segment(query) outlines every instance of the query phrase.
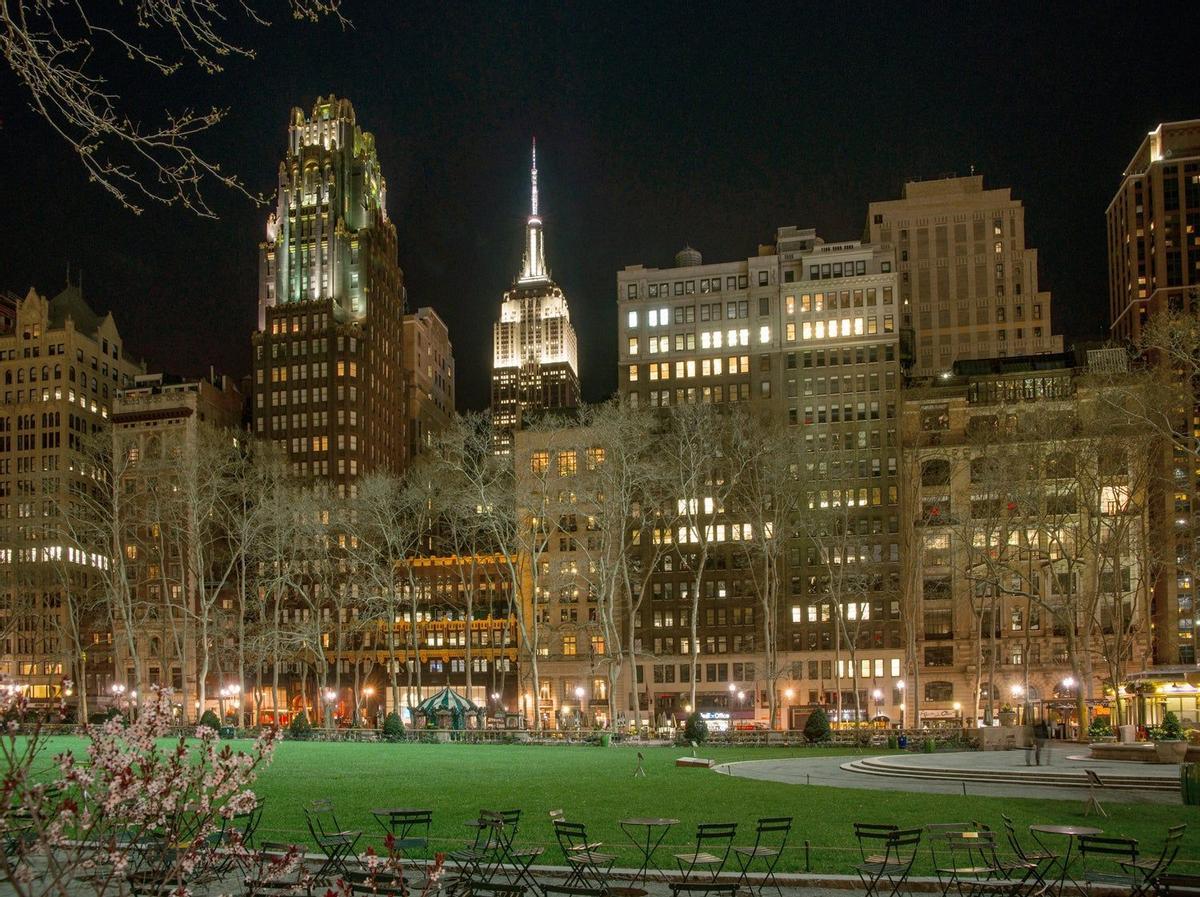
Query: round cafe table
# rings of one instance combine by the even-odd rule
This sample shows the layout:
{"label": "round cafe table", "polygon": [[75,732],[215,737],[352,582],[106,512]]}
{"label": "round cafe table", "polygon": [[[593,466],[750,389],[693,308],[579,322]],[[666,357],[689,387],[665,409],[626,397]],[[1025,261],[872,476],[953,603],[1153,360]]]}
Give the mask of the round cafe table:
{"label": "round cafe table", "polygon": [[619,821],[621,829],[642,854],[643,860],[640,868],[632,880],[635,885],[640,881],[644,883],[647,879],[650,866],[654,852],[661,844],[671,828],[678,823],[679,819],[656,817],[635,817]]}
{"label": "round cafe table", "polygon": [[[1069,871],[1073,849],[1079,837],[1103,834],[1103,830],[1095,827],[1072,825],[1053,825],[1039,824],[1030,826],[1030,831],[1041,848],[1050,853],[1054,853],[1038,835],[1052,835],[1066,838],[1066,847],[1060,858],[1056,861],[1059,871],[1055,893],[1061,896],[1064,885],[1069,878]],[[1072,885],[1078,889],[1077,883],[1071,880]],[[1052,887],[1048,881],[1046,892]]]}

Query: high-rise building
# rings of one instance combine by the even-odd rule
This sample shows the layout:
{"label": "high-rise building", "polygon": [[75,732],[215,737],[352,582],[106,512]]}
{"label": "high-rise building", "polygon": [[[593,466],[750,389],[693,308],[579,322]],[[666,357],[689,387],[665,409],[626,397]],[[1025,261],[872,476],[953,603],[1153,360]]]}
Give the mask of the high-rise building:
{"label": "high-rise building", "polygon": [[903,198],[870,203],[866,233],[871,241],[894,246],[897,258],[903,332],[911,335],[912,345],[906,347],[914,376],[923,377],[950,370],[955,360],[1062,352],[1062,338],[1052,333],[1050,294],[1039,287],[1037,250],[1026,246],[1024,206],[1007,189],[984,189],[982,175],[905,183]]}
{"label": "high-rise building", "polygon": [[[789,552],[777,649],[790,674],[776,685],[784,696],[782,722],[798,724],[808,705],[841,703],[844,714],[872,706],[894,716],[901,697],[894,684],[901,680],[902,630],[894,586],[899,540],[896,417],[900,371],[897,276],[891,247],[854,241],[826,243],[812,230],[787,227],[778,230],[775,245],[760,246],[758,257],[709,265],[690,246],[677,254],[674,268],[627,267],[617,274],[619,390],[626,402],[657,407],[698,403],[746,403],[794,426],[815,503],[844,508],[857,536],[853,547],[879,574],[865,618],[855,606],[855,627],[861,640],[856,676],[839,654],[828,576],[816,547],[799,540]],[[725,719],[765,714],[765,681],[754,617],[756,601],[730,555],[713,567],[713,593],[720,602],[702,601],[699,709]],[[663,573],[655,597],[638,622],[646,661],[639,677],[655,695],[655,712],[680,713],[689,691],[686,573]],[[731,706],[729,686],[740,684],[752,700]]]}
{"label": "high-rise building", "polygon": [[495,325],[491,404],[495,451],[506,454],[512,451],[512,431],[521,426],[523,415],[545,409],[576,407],[580,398],[576,334],[570,321],[567,300],[562,290],[552,279],[545,259],[543,225],[538,208],[536,147],[534,143],[531,172],[531,213],[527,220],[522,267],[513,284],[504,294],[500,319]]}
{"label": "high-rise building", "polygon": [[[217,709],[219,670],[210,669],[206,693],[209,707],[196,707],[201,666],[198,662],[199,627],[196,612],[200,601],[190,567],[180,559],[192,557],[188,540],[195,537],[187,525],[194,513],[176,500],[206,501],[186,484],[179,485],[180,458],[205,456],[204,441],[242,436],[242,395],[229,377],[184,378],[144,373],[116,394],[112,416],[114,458],[120,458],[124,493],[122,530],[129,595],[129,617],[114,612],[115,680],[129,692],[155,685],[172,687],[188,719],[197,719],[204,709]],[[166,501],[161,486],[172,482]],[[136,651],[140,662],[135,666],[132,652]],[[235,637],[226,630],[222,638]]]}
{"label": "high-rise building", "polygon": [[1110,308],[1112,333],[1120,340],[1137,340],[1146,316],[1156,310],[1183,305],[1188,295],[1200,287],[1200,120],[1161,123],[1145,137],[1124,172],[1118,189],[1107,210]]}
{"label": "high-rise building", "polygon": [[386,212],[386,188],[372,135],[358,125],[351,102],[332,96],[318,99],[308,117],[298,107],[292,110],[286,155],[280,165],[276,210],[268,216],[265,242],[260,245],[259,328],[253,337],[253,432],[277,444],[287,455],[294,475],[329,483],[342,496],[356,477],[375,469],[399,471],[406,459],[402,349],[405,290],[397,256],[396,231]]}
{"label": "high-rise building", "polygon": [[[1172,309],[1196,309],[1200,287],[1200,119],[1161,124],[1146,136],[1123,173],[1120,185],[1107,211],[1110,311],[1113,337],[1136,342],[1148,317]],[[1177,444],[1163,451],[1161,477],[1166,487],[1158,491],[1151,506],[1151,524],[1160,543],[1174,547],[1162,553],[1154,586],[1154,657],[1158,664],[1196,663],[1196,642],[1200,635],[1200,615],[1196,611],[1197,535],[1200,531],[1200,511],[1195,498],[1200,475],[1186,445]],[[1200,431],[1200,408],[1182,416],[1174,423],[1180,433],[1191,427],[1193,442]]]}
{"label": "high-rise building", "polygon": [[447,326],[433,308],[422,307],[404,317],[403,325],[404,341],[403,356],[405,371],[408,456],[413,459],[426,447],[434,434],[449,425],[455,415],[455,364]]}
{"label": "high-rise building", "polygon": [[1145,452],[1122,458],[1107,389],[1116,389],[1097,377],[1098,370],[1119,370],[1128,360],[1119,348],[1087,353],[957,362],[952,372],[907,385],[902,404],[903,523],[910,590],[905,604],[914,629],[915,666],[911,680],[909,726],[958,725],[975,717],[977,695],[984,720],[1006,704],[1043,716],[1049,706],[1071,707],[1081,691],[1095,711],[1122,700],[1125,720],[1148,725],[1161,721],[1159,703],[1110,686],[1115,667],[1084,658],[1077,671],[1071,666],[1069,623],[1086,633],[1095,656],[1122,657],[1121,685],[1148,662],[1153,631],[1166,623],[1150,613],[1155,565],[1144,529],[1155,478]]}
{"label": "high-rise building", "polygon": [[92,590],[106,557],[73,544],[65,512],[80,489],[87,495],[91,486],[89,457],[95,458],[93,442],[108,428],[118,390],[128,385],[142,367],[128,357],[112,315],[95,314],[77,286],[70,285],[49,301],[31,289],[25,298],[8,302],[12,314],[0,314],[12,326],[0,327],[0,367],[4,381],[0,418],[0,633],[3,637],[0,672],[7,683],[25,688],[30,698],[39,702],[57,699],[63,679],[72,679],[77,692],[93,696],[106,692],[112,681],[111,634],[104,622],[79,612],[77,601]]}

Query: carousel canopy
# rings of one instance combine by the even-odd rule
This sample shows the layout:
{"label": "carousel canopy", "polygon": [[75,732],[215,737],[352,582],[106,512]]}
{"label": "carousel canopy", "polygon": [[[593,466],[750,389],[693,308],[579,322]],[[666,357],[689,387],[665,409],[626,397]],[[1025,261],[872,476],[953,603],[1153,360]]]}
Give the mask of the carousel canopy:
{"label": "carousel canopy", "polygon": [[433,715],[442,711],[453,713],[457,710],[460,714],[476,713],[480,710],[476,705],[464,696],[457,693],[446,687],[419,704],[417,708],[418,712],[428,715]]}

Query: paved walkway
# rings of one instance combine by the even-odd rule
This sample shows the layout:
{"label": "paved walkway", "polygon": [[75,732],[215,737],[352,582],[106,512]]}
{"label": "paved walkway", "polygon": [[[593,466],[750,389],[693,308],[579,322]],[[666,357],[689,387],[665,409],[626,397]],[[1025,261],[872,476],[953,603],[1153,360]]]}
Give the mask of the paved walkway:
{"label": "paved walkway", "polygon": [[[1178,766],[1071,758],[1080,753],[1080,745],[1070,745],[1050,748],[1050,763],[1041,767],[1026,767],[1025,751],[960,752],[931,754],[894,754],[857,757],[802,757],[729,763],[713,767],[716,773],[792,784],[942,794],[970,794],[984,796],[1020,797],[1083,801],[1090,795],[1086,787],[1049,787],[1035,780],[1040,773],[1068,773],[1081,776],[1084,769],[1093,769],[1103,778],[1106,774],[1151,779],[1178,778]],[[1106,788],[1100,795],[1102,802],[1180,804],[1179,792]],[[959,774],[977,774],[984,771],[994,771],[1030,779],[1007,782],[973,781]],[[870,774],[845,768],[853,760],[869,760],[886,766],[894,775]],[[944,778],[918,777],[903,777],[905,765],[926,770],[937,766],[944,774]]]}

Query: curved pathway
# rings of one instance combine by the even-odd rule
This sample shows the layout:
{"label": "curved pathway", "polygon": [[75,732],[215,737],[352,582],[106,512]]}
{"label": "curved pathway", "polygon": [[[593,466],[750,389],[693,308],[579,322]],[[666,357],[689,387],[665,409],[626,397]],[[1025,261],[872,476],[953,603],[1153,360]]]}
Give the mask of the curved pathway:
{"label": "curved pathway", "polygon": [[1069,756],[1079,745],[1050,749],[1050,763],[1041,767],[1025,766],[1025,751],[961,752],[933,754],[902,754],[820,757],[800,757],[727,763],[713,767],[720,774],[792,784],[940,794],[964,794],[984,796],[1020,797],[1085,801],[1089,796],[1084,777],[1085,768],[1121,781],[1126,787],[1105,787],[1097,794],[1101,802],[1180,803],[1177,781],[1179,766],[1096,760]]}

